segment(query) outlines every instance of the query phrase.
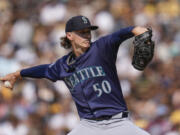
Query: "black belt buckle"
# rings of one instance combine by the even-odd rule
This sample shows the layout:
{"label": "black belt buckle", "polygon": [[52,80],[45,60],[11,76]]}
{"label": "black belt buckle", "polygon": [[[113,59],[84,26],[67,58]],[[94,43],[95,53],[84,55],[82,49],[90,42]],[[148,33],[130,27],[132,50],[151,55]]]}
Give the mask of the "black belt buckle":
{"label": "black belt buckle", "polygon": [[130,112],[122,112],[122,118],[127,118],[129,113]]}

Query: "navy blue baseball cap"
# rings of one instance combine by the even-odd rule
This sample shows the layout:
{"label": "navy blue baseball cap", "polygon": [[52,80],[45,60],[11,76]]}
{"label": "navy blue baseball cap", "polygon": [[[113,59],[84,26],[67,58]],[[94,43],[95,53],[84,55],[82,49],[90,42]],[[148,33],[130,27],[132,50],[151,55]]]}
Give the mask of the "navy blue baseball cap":
{"label": "navy blue baseball cap", "polygon": [[74,31],[81,30],[88,28],[91,30],[95,30],[98,29],[98,26],[95,26],[91,25],[91,24],[88,18],[84,16],[78,15],[80,16],[75,16],[69,19],[66,24],[65,31],[66,32],[70,32]]}

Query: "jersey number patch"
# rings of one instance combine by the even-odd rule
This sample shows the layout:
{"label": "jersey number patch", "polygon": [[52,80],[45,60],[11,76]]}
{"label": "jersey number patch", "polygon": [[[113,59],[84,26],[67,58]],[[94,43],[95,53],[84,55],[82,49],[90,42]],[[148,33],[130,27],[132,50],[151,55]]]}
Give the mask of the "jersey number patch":
{"label": "jersey number patch", "polygon": [[111,87],[110,83],[106,80],[103,80],[101,84],[99,83],[94,84],[93,87],[94,91],[97,92],[97,97],[99,97],[104,93],[108,94],[111,93]]}

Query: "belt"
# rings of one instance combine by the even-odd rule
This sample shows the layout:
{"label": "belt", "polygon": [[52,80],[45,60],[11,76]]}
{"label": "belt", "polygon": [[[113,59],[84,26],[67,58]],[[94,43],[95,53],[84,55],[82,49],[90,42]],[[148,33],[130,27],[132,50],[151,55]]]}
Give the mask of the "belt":
{"label": "belt", "polygon": [[88,118],[91,120],[101,121],[104,120],[108,120],[112,118],[127,118],[129,113],[128,111],[124,111],[126,112],[122,112],[115,115],[109,116],[103,116],[96,118]]}

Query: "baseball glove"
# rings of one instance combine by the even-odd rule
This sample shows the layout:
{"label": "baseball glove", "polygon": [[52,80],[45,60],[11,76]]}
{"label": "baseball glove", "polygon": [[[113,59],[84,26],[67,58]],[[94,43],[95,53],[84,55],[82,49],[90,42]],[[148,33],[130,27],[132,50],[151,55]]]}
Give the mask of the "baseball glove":
{"label": "baseball glove", "polygon": [[154,54],[154,42],[152,40],[152,29],[150,28],[148,28],[148,31],[144,32],[144,33],[137,36],[135,36],[135,38],[133,42],[134,46],[134,53],[132,63],[133,67],[136,68],[136,69],[141,71],[145,69],[145,68],[149,63],[152,59]]}

